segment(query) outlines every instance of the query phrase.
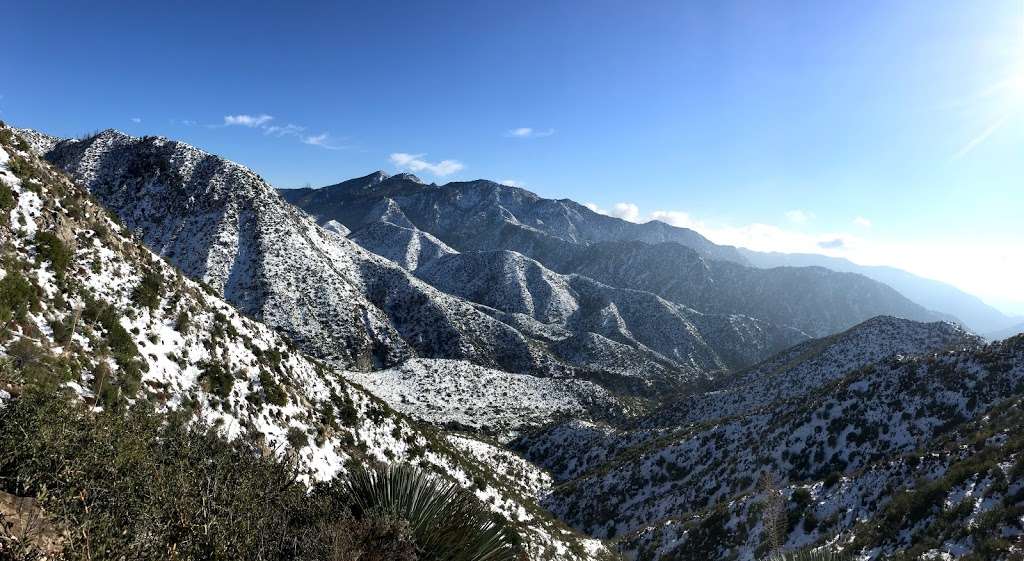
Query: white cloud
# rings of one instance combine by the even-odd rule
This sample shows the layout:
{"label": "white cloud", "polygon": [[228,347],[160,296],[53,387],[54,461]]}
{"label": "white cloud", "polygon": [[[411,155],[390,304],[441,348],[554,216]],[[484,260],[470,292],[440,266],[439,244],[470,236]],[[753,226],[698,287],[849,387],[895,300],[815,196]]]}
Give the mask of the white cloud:
{"label": "white cloud", "polygon": [[273,117],[266,114],[262,114],[255,116],[244,114],[240,114],[238,115],[228,115],[224,117],[224,126],[229,126],[236,125],[250,127],[261,127],[265,125],[273,119]]}
{"label": "white cloud", "polygon": [[640,222],[640,210],[637,204],[625,202],[615,203],[609,215],[623,219],[632,222]]}
{"label": "white cloud", "polygon": [[788,221],[798,224],[804,224],[814,218],[813,214],[799,209],[795,209],[786,212],[785,215]]}
{"label": "white cloud", "polygon": [[511,129],[506,132],[506,136],[518,138],[537,138],[550,136],[555,134],[555,130],[551,128],[544,130],[538,130],[528,127],[520,127],[518,128]]}
{"label": "white cloud", "polygon": [[456,160],[445,160],[435,163],[428,162],[422,159],[426,154],[393,153],[388,157],[393,164],[401,169],[406,169],[413,172],[427,171],[437,176],[443,176],[450,175],[464,169],[464,165],[460,162]]}
{"label": "white cloud", "polygon": [[504,179],[499,181],[500,184],[512,187],[525,188],[526,185],[522,182],[517,180],[511,179]]}
{"label": "white cloud", "polygon": [[853,219],[853,224],[863,228],[869,228],[873,225],[871,220],[862,216],[858,216]]}
{"label": "white cloud", "polygon": [[639,206],[629,202],[620,202],[615,204],[610,210],[601,208],[597,204],[590,202],[586,202],[582,205],[595,212],[604,215],[618,218],[632,222],[642,222],[647,220],[641,220]]}
{"label": "white cloud", "polygon": [[142,122],[142,119],[138,117],[135,117],[131,118],[131,120],[132,122],[137,124]]}

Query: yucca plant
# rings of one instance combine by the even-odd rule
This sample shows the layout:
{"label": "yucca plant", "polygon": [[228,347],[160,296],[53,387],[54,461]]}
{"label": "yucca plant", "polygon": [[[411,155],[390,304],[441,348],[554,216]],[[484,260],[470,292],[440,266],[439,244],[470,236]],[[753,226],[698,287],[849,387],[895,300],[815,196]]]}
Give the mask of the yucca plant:
{"label": "yucca plant", "polygon": [[848,554],[825,548],[810,550],[805,550],[794,552],[780,553],[770,556],[767,561],[850,561],[853,557]]}
{"label": "yucca plant", "polygon": [[432,477],[409,465],[395,464],[384,468],[355,470],[344,483],[345,490],[359,515],[395,517],[408,521],[420,561],[515,561],[519,556],[520,551],[513,533],[491,515],[477,498],[456,484]]}

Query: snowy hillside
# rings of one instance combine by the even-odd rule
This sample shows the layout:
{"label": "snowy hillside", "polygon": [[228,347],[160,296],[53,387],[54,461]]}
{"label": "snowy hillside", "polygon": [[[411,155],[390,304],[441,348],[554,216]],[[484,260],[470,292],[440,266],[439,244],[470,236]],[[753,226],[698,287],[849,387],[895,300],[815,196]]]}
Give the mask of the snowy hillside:
{"label": "snowy hillside", "polygon": [[591,382],[564,378],[543,378],[527,375],[507,373],[484,368],[463,361],[415,359],[395,368],[371,373],[348,373],[347,377],[386,401],[398,411],[439,426],[455,429],[467,429],[494,437],[500,442],[506,442],[525,430],[534,429],[561,418],[598,418],[621,419],[627,416],[628,406],[620,402],[601,387]]}
{"label": "snowy hillside", "polygon": [[[817,377],[813,387],[754,408],[723,409],[721,418],[713,418],[715,394],[704,396],[709,407],[693,416],[699,423],[630,430],[576,422],[565,423],[523,438],[516,444],[528,458],[552,470],[557,484],[544,502],[564,520],[594,536],[617,538],[622,549],[643,559],[702,559],[718,556],[752,559],[763,553],[768,540],[759,513],[765,500],[762,479],[769,473],[792,501],[782,541],[792,548],[829,539],[877,524],[901,487],[924,488],[926,480],[940,477],[959,454],[934,462],[927,451],[956,434],[963,422],[985,419],[1024,393],[1024,339],[979,348],[975,339],[944,325],[923,326],[886,319],[872,322],[850,333],[844,349],[842,339],[812,353],[796,350],[766,364],[766,368],[791,361],[771,382],[793,381],[820,368],[841,374]],[[961,350],[866,360],[888,351],[871,343],[886,332],[898,342],[931,345],[955,344]],[[914,528],[897,538],[870,537],[893,544],[923,543],[922,528]],[[1013,505],[1024,499],[1003,487],[996,497]],[[997,460],[1012,467],[1015,455],[990,451]],[[993,506],[979,499],[971,503],[977,512]],[[958,503],[972,497],[960,495],[950,499]],[[1008,525],[1022,531],[1020,518]],[[738,393],[754,394],[759,389],[745,388]]]}
{"label": "snowy hillside", "polygon": [[[663,379],[654,373],[641,382],[651,388],[645,393],[662,394],[677,385],[708,379],[725,370],[748,365],[760,358],[804,340],[806,336],[798,331],[764,323],[745,316],[713,317],[665,300],[648,292],[614,288],[578,275],[561,275],[516,252],[495,251],[450,254],[420,267],[415,275],[441,290],[504,313],[525,316],[543,324],[550,337],[562,340],[572,335],[594,334],[601,337],[588,346],[580,343],[556,346],[556,354],[563,348],[571,353],[558,357],[581,367],[596,360],[582,356],[582,351],[589,351],[591,356],[617,354],[615,349],[591,349],[602,340],[614,341],[646,356],[645,363],[670,365],[678,374]],[[645,372],[638,370],[623,376],[643,379]],[[529,320],[521,319],[519,325],[525,325]]]}
{"label": "snowy hillside", "polygon": [[510,464],[464,436],[456,443],[438,431],[422,428],[342,377],[338,371],[303,354],[274,331],[240,313],[205,287],[192,281],[144,247],[131,232],[114,220],[87,192],[36,158],[22,140],[0,123],[0,203],[5,219],[0,224],[3,269],[0,275],[0,316],[6,327],[0,346],[0,358],[19,364],[22,378],[10,381],[0,396],[19,396],[23,383],[63,388],[95,407],[116,408],[149,402],[161,410],[206,420],[229,438],[244,437],[262,442],[267,453],[296,459],[305,479],[327,479],[359,463],[408,461],[475,488],[477,495],[514,524],[535,559],[586,559],[604,555],[600,542],[584,539],[561,526],[531,500],[542,478],[526,478],[520,487],[513,478],[495,479],[490,476],[496,466]]}
{"label": "snowy hillside", "polygon": [[889,317],[877,317],[842,333],[797,345],[753,367],[737,373],[721,381],[715,391],[671,400],[643,420],[642,424],[649,426],[669,426],[743,414],[782,399],[791,399],[805,395],[853,371],[894,355],[920,354],[981,345],[983,340],[954,324],[946,323],[926,324]]}

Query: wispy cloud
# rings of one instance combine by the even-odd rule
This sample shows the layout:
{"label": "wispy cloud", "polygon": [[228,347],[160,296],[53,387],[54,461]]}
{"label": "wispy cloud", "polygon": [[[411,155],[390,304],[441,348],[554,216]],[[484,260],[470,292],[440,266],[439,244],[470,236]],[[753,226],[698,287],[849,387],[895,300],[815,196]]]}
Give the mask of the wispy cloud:
{"label": "wispy cloud", "polygon": [[330,140],[330,135],[327,133],[322,133],[318,135],[303,136],[301,141],[305,144],[316,146],[332,150],[339,150],[345,148],[345,146],[333,144]]}
{"label": "wispy cloud", "polygon": [[278,137],[287,136],[300,136],[307,128],[291,124],[286,125],[282,126],[273,125],[264,127],[264,134]]}
{"label": "wispy cloud", "polygon": [[813,213],[798,209],[794,209],[786,212],[785,215],[788,221],[797,224],[802,224],[806,223],[814,218]]}
{"label": "wispy cloud", "polygon": [[142,122],[142,119],[138,117],[135,117],[131,118],[131,120],[132,122],[137,124]]}
{"label": "wispy cloud", "polygon": [[453,174],[464,169],[464,165],[460,162],[456,160],[442,160],[436,163],[432,163],[423,159],[427,154],[391,153],[389,159],[392,163],[399,168],[415,172],[427,171],[437,176],[445,176]]}
{"label": "wispy cloud", "polygon": [[[331,150],[341,150],[349,147],[332,142],[330,133],[325,132],[314,134],[308,133],[307,127],[290,123],[282,125],[271,124],[275,117],[265,114],[251,115],[247,114],[225,115],[222,124],[208,126],[213,128],[233,126],[239,126],[262,130],[264,135],[276,137],[294,137],[304,144]],[[183,124],[195,123],[188,121],[183,121]]]}
{"label": "wispy cloud", "polygon": [[550,136],[555,134],[555,129],[551,128],[544,130],[539,130],[529,127],[520,127],[506,131],[505,136],[516,138],[538,138]]}
{"label": "wispy cloud", "polygon": [[274,119],[272,116],[265,114],[256,115],[240,114],[238,115],[230,115],[224,116],[223,122],[223,126],[243,126],[253,128],[258,127],[262,127]]}
{"label": "wispy cloud", "polygon": [[870,228],[873,224],[871,220],[862,216],[858,216],[853,219],[853,223],[858,226],[864,228]]}
{"label": "wispy cloud", "polygon": [[499,181],[500,184],[512,187],[522,188],[526,187],[525,183],[517,180],[511,179],[504,179]]}

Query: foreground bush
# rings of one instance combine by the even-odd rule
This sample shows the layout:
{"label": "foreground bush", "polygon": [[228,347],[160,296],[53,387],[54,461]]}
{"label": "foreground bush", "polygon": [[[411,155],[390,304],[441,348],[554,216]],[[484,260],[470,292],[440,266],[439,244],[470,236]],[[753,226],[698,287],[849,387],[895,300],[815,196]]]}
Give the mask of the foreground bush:
{"label": "foreground bush", "polygon": [[[386,499],[366,497],[364,481],[383,482],[391,479],[363,473],[355,479],[315,485],[311,490],[297,479],[294,467],[261,454],[255,442],[222,440],[211,428],[157,414],[142,404],[121,412],[94,412],[57,392],[29,391],[0,410],[0,491],[35,498],[64,531],[63,556],[68,559],[197,560],[217,559],[363,561],[465,560],[496,561],[513,558],[515,552],[502,527],[489,519],[478,501],[461,489],[437,482],[407,467],[372,473],[393,474],[412,484],[391,489]],[[414,505],[435,505],[425,509]]]}

